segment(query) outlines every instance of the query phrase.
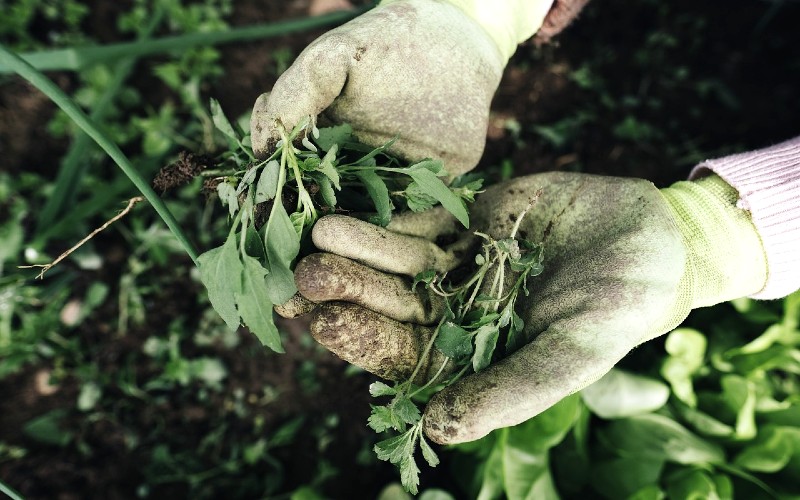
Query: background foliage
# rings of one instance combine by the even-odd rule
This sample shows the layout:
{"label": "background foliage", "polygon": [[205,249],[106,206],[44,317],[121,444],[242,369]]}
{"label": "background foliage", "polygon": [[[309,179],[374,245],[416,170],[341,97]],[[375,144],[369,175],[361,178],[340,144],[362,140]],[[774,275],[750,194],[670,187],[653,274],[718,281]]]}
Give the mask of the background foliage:
{"label": "background foliage", "polygon": [[[398,497],[394,467],[377,460],[371,450],[375,440],[367,426],[370,376],[347,366],[316,346],[299,323],[281,323],[285,355],[268,354],[248,331],[231,333],[210,309],[192,261],[150,208],[142,205],[39,280],[17,265],[46,263],[117,212],[136,191],[125,176],[44,97],[16,77],[0,75],[0,414],[0,484],[29,498],[214,496],[287,498]],[[742,300],[693,313],[681,328],[632,352],[614,372],[590,389],[567,399],[540,417],[472,444],[437,450],[443,464],[422,471],[422,497],[586,498],[797,498],[800,494],[800,295],[765,304]],[[663,186],[682,178],[701,159],[776,142],[800,132],[798,3],[746,1],[726,6],[723,17],[718,2],[607,1],[591,3],[582,17],[552,47],[523,46],[511,61],[494,103],[488,145],[480,169],[497,178],[555,169],[643,177]],[[244,125],[250,105],[322,29],[270,39],[141,54],[148,41],[181,34],[209,34],[236,27],[308,17],[316,2],[206,0],[115,3],[67,0],[13,0],[0,3],[0,42],[15,51],[43,54],[52,49],[93,47],[131,41],[127,54],[72,69],[47,72],[118,144],[146,179],[177,158],[181,149],[213,154],[227,144],[215,131],[206,103],[211,96]],[[197,249],[209,249],[224,241],[226,221],[215,200],[205,200],[199,179],[164,198]]]}

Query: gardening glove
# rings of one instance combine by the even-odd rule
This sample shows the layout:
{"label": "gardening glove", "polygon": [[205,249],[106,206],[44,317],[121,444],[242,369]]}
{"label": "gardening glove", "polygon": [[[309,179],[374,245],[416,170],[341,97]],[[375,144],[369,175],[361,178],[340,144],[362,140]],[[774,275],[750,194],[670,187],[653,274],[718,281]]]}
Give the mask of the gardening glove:
{"label": "gardening glove", "polygon": [[[747,212],[736,207],[738,193],[716,175],[659,190],[645,180],[562,173],[545,173],[517,179],[490,188],[472,205],[472,230],[482,231],[497,240],[509,237],[515,220],[538,190],[539,200],[522,221],[517,234],[544,247],[544,272],[528,280],[529,296],[520,295],[516,310],[524,321],[524,346],[504,359],[434,395],[424,413],[424,431],[437,443],[457,443],[478,439],[493,430],[525,421],[600,378],[634,347],[674,329],[692,309],[759,292],[766,282],[767,266],[762,244]],[[325,253],[308,256],[297,265],[295,279],[301,294],[322,305],[314,311],[311,333],[324,345],[348,361],[386,378],[408,378],[442,311],[441,299],[419,286],[412,292],[409,277],[428,268],[443,272],[469,260],[468,235],[446,248],[433,243],[458,226],[441,211],[433,211],[394,219],[387,230],[348,217],[330,216],[320,219],[312,233],[314,244]],[[443,356],[434,351],[423,370],[429,377]]]}
{"label": "gardening glove", "polygon": [[280,126],[289,131],[308,116],[314,123],[320,113],[327,122],[351,124],[356,139],[375,148],[397,138],[388,152],[410,161],[433,158],[442,160],[449,173],[454,176],[472,169],[481,157],[485,141],[490,103],[508,59],[519,43],[532,35],[541,24],[553,0],[511,0],[500,2],[485,0],[385,0],[376,8],[323,35],[309,45],[286,72],[281,75],[270,93],[261,95],[255,103],[251,119],[252,148],[258,157],[269,156],[280,137]]}

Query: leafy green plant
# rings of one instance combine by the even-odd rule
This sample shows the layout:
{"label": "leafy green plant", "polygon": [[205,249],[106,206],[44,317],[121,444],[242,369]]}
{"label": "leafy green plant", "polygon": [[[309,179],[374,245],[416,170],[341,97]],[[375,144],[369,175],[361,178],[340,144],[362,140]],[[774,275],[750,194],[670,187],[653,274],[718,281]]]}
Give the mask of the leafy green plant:
{"label": "leafy green plant", "polygon": [[773,305],[742,299],[726,304],[700,312],[694,322],[711,326],[708,334],[687,326],[670,332],[663,345],[664,353],[657,363],[641,359],[654,353],[635,352],[628,357],[655,368],[634,372],[617,368],[578,395],[571,396],[544,413],[516,427],[497,430],[479,441],[454,447],[465,459],[456,461],[461,470],[459,477],[476,478],[463,486],[477,498],[541,498],[601,496],[608,498],[793,498],[798,494],[797,483],[800,469],[800,293],[796,293]]}
{"label": "leafy green plant", "polygon": [[[373,207],[356,205],[352,208],[378,212],[369,220],[384,227],[389,223],[396,201],[403,201],[410,210],[421,211],[440,203],[468,228],[469,222],[465,201],[473,201],[475,192],[481,188],[480,180],[460,184],[449,189],[441,178],[447,175],[440,161],[425,160],[406,167],[385,152],[392,142],[375,149],[366,147],[354,141],[348,125],[316,130],[304,121],[290,131],[284,131],[274,153],[264,160],[256,159],[249,144],[250,138],[227,119],[216,101],[211,100],[211,114],[215,125],[228,139],[231,149],[220,157],[219,170],[213,172],[216,191],[232,222],[224,244],[201,255],[198,260],[201,279],[208,289],[209,300],[230,328],[236,329],[242,321],[268,348],[282,352],[280,337],[272,318],[272,305],[285,303],[297,292],[292,273],[293,264],[300,251],[301,241],[322,213],[332,213],[347,206],[348,200],[359,200],[359,196],[337,197],[337,192],[363,190],[372,201]],[[294,147],[299,141],[304,149]]]}
{"label": "leafy green plant", "polygon": [[[498,241],[483,233],[475,232],[484,242],[482,250],[475,258],[477,269],[472,276],[462,283],[452,284],[445,275],[438,276],[432,271],[423,272],[415,278],[415,286],[422,282],[432,292],[445,298],[445,311],[415,369],[407,380],[397,383],[392,387],[377,381],[370,386],[370,393],[375,397],[392,396],[391,402],[384,405],[374,405],[367,425],[379,433],[391,429],[401,434],[376,443],[375,448],[378,458],[389,461],[399,467],[403,486],[411,493],[417,494],[419,482],[419,470],[414,457],[418,445],[426,462],[434,468],[440,461],[422,434],[423,417],[414,399],[424,393],[427,397],[452,384],[469,372],[480,372],[492,362],[500,337],[505,338],[505,354],[520,348],[520,334],[525,324],[514,309],[521,292],[528,296],[527,279],[542,273],[543,250],[541,245],[516,236],[522,219],[535,202],[535,198],[518,217],[508,237]],[[434,376],[422,386],[415,385],[423,360],[427,359],[434,345],[446,358]],[[515,272],[516,276],[509,290],[504,288],[507,272]],[[441,379],[446,369],[454,373]]]}

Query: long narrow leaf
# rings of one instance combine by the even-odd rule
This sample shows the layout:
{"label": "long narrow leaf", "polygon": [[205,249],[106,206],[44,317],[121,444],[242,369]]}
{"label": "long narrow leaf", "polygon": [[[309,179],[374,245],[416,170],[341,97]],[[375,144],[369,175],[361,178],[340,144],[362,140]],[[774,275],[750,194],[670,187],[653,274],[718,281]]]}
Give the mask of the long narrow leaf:
{"label": "long narrow leaf", "polygon": [[[70,48],[24,54],[21,57],[35,68],[42,71],[69,70],[76,71],[89,65],[134,56],[146,56],[176,50],[184,50],[194,47],[262,39],[310,30],[330,25],[341,24],[366,11],[371,5],[360,8],[317,16],[272,23],[230,29],[223,31],[204,33],[195,33],[165,37],[148,41],[137,41],[92,47]],[[0,74],[15,72],[14,66],[0,59]]]}
{"label": "long narrow leaf", "polygon": [[65,93],[43,74],[2,45],[0,45],[0,63],[10,68],[42,92],[52,100],[88,135],[111,157],[150,203],[178,240],[195,263],[197,263],[197,254],[193,246],[178,225],[173,215],[163,202],[133,166],[124,154]]}

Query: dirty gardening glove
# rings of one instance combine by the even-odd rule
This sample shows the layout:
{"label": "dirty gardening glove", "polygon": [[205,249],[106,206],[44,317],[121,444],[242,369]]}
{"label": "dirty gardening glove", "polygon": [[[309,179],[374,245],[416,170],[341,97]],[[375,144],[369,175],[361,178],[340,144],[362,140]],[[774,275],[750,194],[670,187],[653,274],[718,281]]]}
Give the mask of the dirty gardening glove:
{"label": "dirty gardening glove", "polygon": [[[494,429],[521,423],[598,379],[633,348],[676,327],[692,309],[759,292],[766,280],[766,262],[761,243],[747,212],[736,208],[737,192],[714,175],[694,182],[681,182],[660,191],[644,180],[549,172],[517,179],[488,189],[472,206],[473,229],[497,239],[508,238],[515,219],[538,189],[542,190],[539,200],[523,220],[518,235],[544,245],[544,272],[528,281],[530,296],[520,295],[516,310],[524,321],[524,347],[481,372],[466,377],[435,395],[426,408],[423,427],[430,438],[442,444],[476,440]],[[348,217],[332,216],[321,219],[313,230],[313,242],[325,253],[311,255],[298,264],[295,276],[299,290],[309,299],[323,303],[315,312],[310,330],[319,341],[346,360],[386,378],[402,379],[410,374],[441,313],[443,305],[420,286],[412,294],[407,277],[427,269],[448,270],[469,258],[463,238],[447,249],[433,244],[436,237],[457,227],[441,210],[395,218],[388,231]],[[435,370],[441,364],[442,354],[436,352],[424,363]]]}
{"label": "dirty gardening glove", "polygon": [[491,0],[387,0],[376,8],[323,35],[308,46],[278,80],[270,93],[260,96],[254,106],[251,122],[252,145],[256,155],[262,157],[271,153],[280,137],[279,123],[288,131],[309,116],[314,121],[320,114],[334,124],[349,123],[358,141],[377,147],[397,138],[390,152],[410,161],[433,158],[442,160],[450,174],[457,175],[473,168],[480,158],[484,146],[490,102],[500,80],[504,66],[518,43],[527,38],[540,26],[552,0],[510,0],[498,3]]}

